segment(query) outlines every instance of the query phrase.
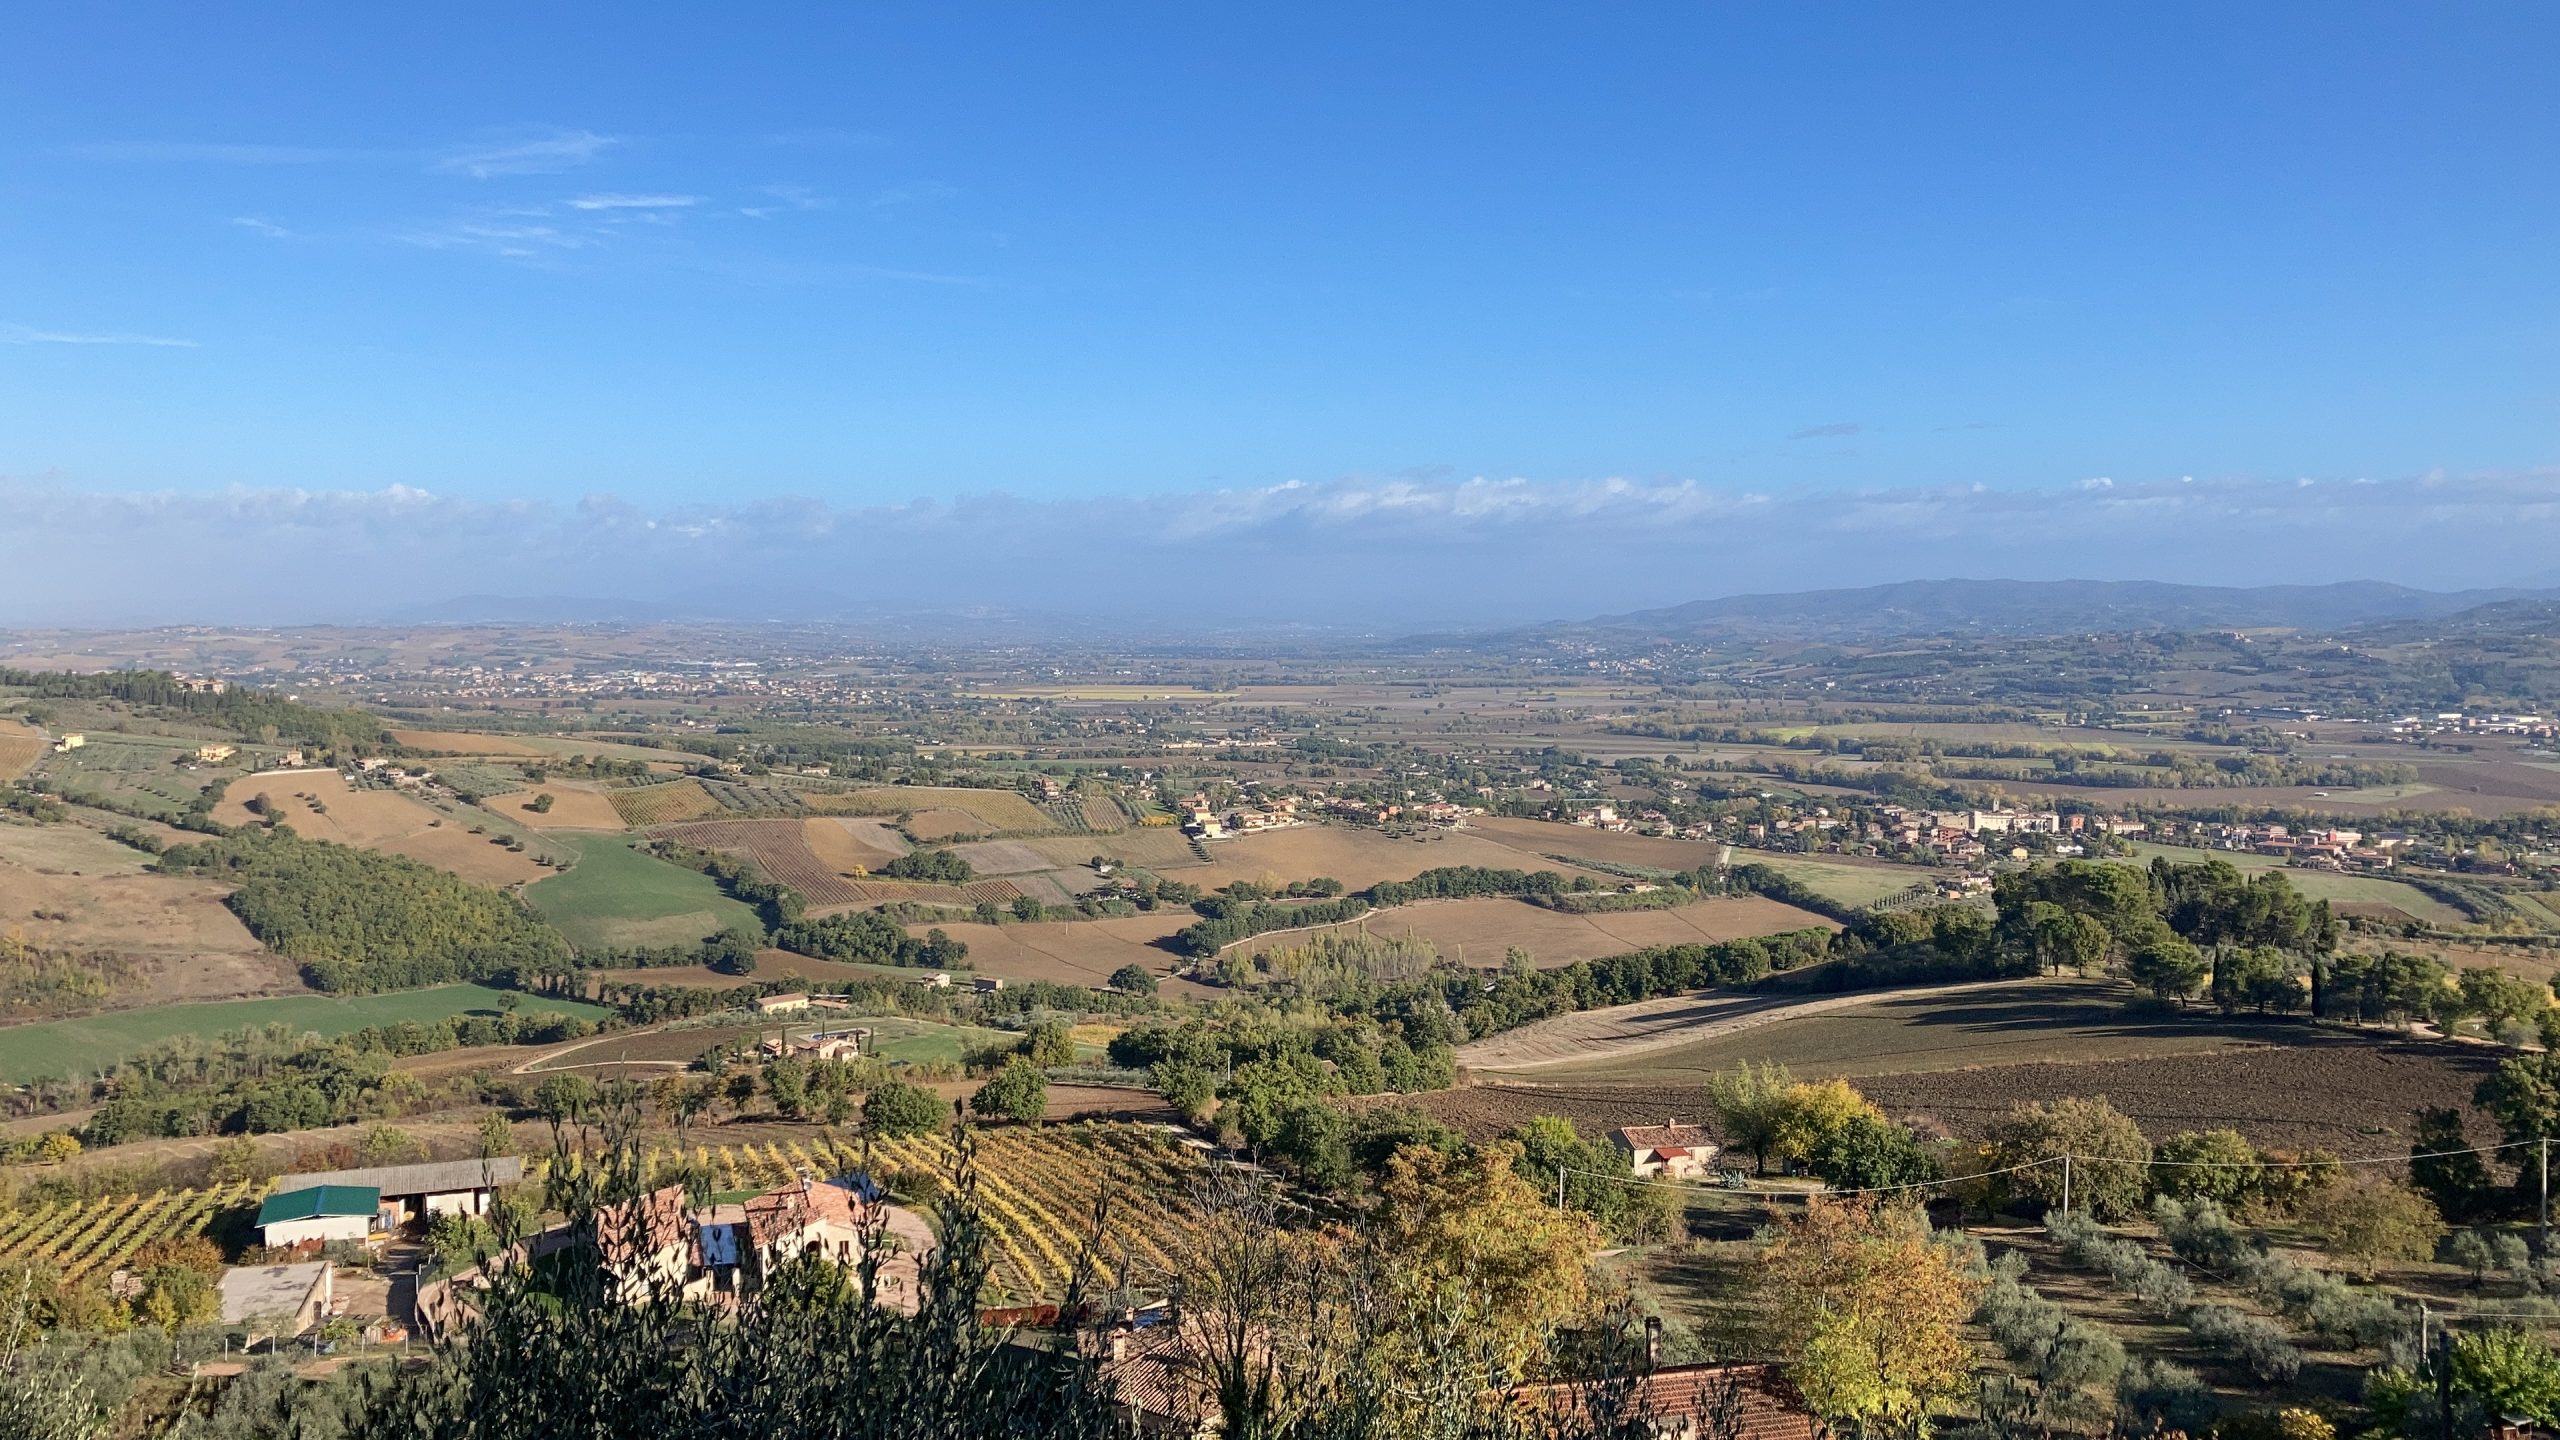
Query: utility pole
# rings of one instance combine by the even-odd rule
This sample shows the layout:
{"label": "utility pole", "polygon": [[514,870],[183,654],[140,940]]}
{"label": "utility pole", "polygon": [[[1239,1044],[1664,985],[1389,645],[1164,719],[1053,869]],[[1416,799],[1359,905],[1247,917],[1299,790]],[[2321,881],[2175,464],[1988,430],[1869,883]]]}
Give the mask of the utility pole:
{"label": "utility pole", "polygon": [[2539,1192],[2538,1217],[2538,1233],[2546,1251],[2548,1251],[2550,1224],[2550,1138],[2545,1136],[2538,1143]]}
{"label": "utility pole", "polygon": [[2072,1211],[2073,1157],[2067,1152],[2062,1157],[2063,1167],[2062,1212],[2067,1215]]}
{"label": "utility pole", "polygon": [[1565,1208],[1565,1194],[1566,1172],[1564,1167],[1560,1165],[1558,1171],[1556,1198],[1556,1208],[1560,1214]]}

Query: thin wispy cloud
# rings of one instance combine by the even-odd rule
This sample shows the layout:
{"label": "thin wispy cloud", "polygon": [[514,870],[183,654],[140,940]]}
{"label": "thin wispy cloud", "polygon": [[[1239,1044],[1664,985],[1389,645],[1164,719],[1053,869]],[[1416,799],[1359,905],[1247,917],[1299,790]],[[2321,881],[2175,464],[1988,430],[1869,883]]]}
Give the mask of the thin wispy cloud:
{"label": "thin wispy cloud", "polygon": [[277,239],[289,239],[298,238],[296,232],[259,216],[237,216],[229,222],[234,226],[268,238]]}
{"label": "thin wispy cloud", "polygon": [[573,129],[531,138],[466,146],[441,156],[433,165],[436,170],[479,178],[557,173],[590,163],[621,142],[620,137]]}
{"label": "thin wispy cloud", "polygon": [[646,210],[680,209],[703,204],[703,196],[683,194],[651,194],[601,193],[571,198],[565,202],[571,209],[582,211]]}
{"label": "thin wispy cloud", "polygon": [[199,342],[189,339],[125,332],[95,332],[54,330],[17,323],[0,322],[0,344],[27,345],[126,346],[170,348],[199,348]]}
{"label": "thin wispy cloud", "polygon": [[1797,430],[1786,436],[1790,440],[1803,440],[1852,436],[1861,433],[1863,426],[1854,422],[1835,422]]}
{"label": "thin wispy cloud", "polygon": [[795,184],[775,184],[762,187],[761,193],[775,203],[740,207],[737,213],[750,218],[765,218],[779,213],[831,209],[836,202],[807,186]]}
{"label": "thin wispy cloud", "polygon": [[[0,532],[24,539],[0,574],[0,614],[55,613],[108,568],[134,579],[119,595],[171,621],[254,612],[286,619],[343,620],[349,594],[387,608],[480,591],[517,594],[530,572],[562,594],[665,596],[668,576],[730,577],[728,605],[765,606],[773,595],[819,595],[852,610],[880,610],[883,595],[950,596],[951,575],[967,573],[973,603],[1075,609],[1135,568],[1171,570],[1215,552],[1241,580],[1198,596],[1199,620],[1211,612],[1389,626],[1415,615],[1565,618],[1711,595],[1807,588],[1807,575],[1890,580],[1932,575],[2294,582],[2370,576],[2447,589],[2548,572],[2560,539],[2560,470],[2297,485],[2296,478],[2125,480],[2109,485],[1777,490],[1696,481],[1384,475],[1175,493],[1040,499],[994,493],[847,507],[805,497],[655,506],[601,493],[573,504],[464,498],[403,486],[365,491],[279,487],[111,493],[0,476]],[[1057,535],[1111,531],[1127,541],[1090,554],[1057,547]],[[291,563],[242,568],[240,553],[292,555]],[[1397,562],[1427,550],[1448,562],[1419,568]]]}
{"label": "thin wispy cloud", "polygon": [[174,141],[109,141],[72,145],[55,152],[69,158],[118,163],[189,163],[252,166],[317,164],[350,158],[364,152],[328,147],[280,144]]}
{"label": "thin wispy cloud", "polygon": [[887,189],[875,194],[869,202],[872,209],[889,210],[940,202],[960,195],[958,188],[941,181],[926,180]]}

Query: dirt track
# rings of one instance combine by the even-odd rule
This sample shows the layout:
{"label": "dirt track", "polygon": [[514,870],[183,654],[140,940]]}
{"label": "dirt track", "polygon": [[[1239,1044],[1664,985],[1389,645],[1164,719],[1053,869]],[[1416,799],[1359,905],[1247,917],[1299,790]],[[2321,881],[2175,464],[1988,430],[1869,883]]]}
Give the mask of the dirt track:
{"label": "dirt track", "polygon": [[2002,980],[1813,996],[1752,994],[1710,990],[1556,1017],[1458,1048],[1457,1063],[1474,1072],[1511,1072],[1573,1062],[1618,1057],[1707,1040],[1777,1022],[1901,998],[1930,995],[1955,995],[1988,988],[2016,988],[2034,981]]}

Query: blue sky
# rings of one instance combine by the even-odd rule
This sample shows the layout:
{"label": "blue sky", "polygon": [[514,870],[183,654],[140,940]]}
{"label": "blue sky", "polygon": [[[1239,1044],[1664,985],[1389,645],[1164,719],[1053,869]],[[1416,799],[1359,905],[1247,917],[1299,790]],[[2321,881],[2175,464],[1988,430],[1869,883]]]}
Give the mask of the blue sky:
{"label": "blue sky", "polygon": [[[546,7],[50,7],[14,17],[0,92],[0,522],[112,538],[138,499],[228,507],[237,535],[290,553],[323,528],[292,496],[334,495],[332,515],[450,503],[560,526],[624,509],[680,531],[781,513],[845,518],[1001,496],[1027,528],[1171,514],[1150,544],[1208,515],[1293,516],[1256,543],[1353,556],[1384,493],[1465,517],[1470,484],[1527,486],[1508,548],[1421,528],[1396,543],[1529,555],[1556,514],[1608,515],[1592,545],[1645,524],[1589,495],[1714,494],[1647,542],[1713,546],[1739,503],[1819,516],[1824,497],[1967,493],[2085,505],[2090,486],[2402,486],[2407,507],[2362,506],[2278,579],[2513,580],[2550,538],[2560,435],[2559,112],[2546,99],[2560,10],[2529,5],[1401,7],[1206,6]],[[2007,569],[2222,579],[2220,555],[2103,542],[2064,560],[2022,528],[1993,547],[1803,544],[1760,565],[1648,571],[1537,600],[1586,611],[1804,583]],[[334,599],[284,573],[218,592],[262,615],[530,583],[461,525],[443,562]],[[2489,485],[2516,553],[2399,547],[2431,485]],[[72,581],[0,583],[0,617],[86,613]],[[590,592],[637,582],[600,561],[562,582]],[[1436,602],[1451,614],[1512,604],[1500,586]],[[1271,494],[1331,496],[1321,523]]]}

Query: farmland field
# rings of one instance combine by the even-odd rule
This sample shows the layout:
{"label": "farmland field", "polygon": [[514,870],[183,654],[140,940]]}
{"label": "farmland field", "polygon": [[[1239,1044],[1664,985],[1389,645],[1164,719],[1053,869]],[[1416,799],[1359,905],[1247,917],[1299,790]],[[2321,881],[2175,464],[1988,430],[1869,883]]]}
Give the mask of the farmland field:
{"label": "farmland field", "polygon": [[700,782],[689,777],[652,785],[616,789],[606,792],[611,805],[624,823],[637,828],[705,818],[721,813],[724,808]]}
{"label": "farmland field", "polygon": [[907,833],[920,842],[948,841],[957,837],[984,834],[995,827],[971,812],[941,807],[916,810],[910,815],[904,827]]}
{"label": "farmland field", "polygon": [[[497,1012],[501,992],[480,985],[460,984],[358,997],[290,996],[265,999],[176,1005],[0,1028],[0,1079],[19,1081],[98,1068],[156,1043],[182,1035],[211,1036],[244,1027],[283,1023],[324,1034],[338,1034],[377,1025],[440,1019],[472,1011]],[[571,1013],[594,1020],[611,1012],[581,1001],[528,999],[522,1013]]]}
{"label": "farmland field", "polygon": [[500,887],[538,880],[553,873],[529,850],[511,850],[495,842],[495,835],[470,835],[467,826],[398,791],[355,788],[336,770],[309,770],[252,776],[233,782],[214,812],[214,819],[229,826],[259,823],[247,802],[259,796],[283,825],[303,837],[401,855],[451,872],[476,883]]}
{"label": "farmland field", "polygon": [[755,910],[723,895],[712,878],[638,852],[629,838],[598,836],[555,843],[575,845],[581,857],[570,871],[526,888],[525,897],[576,946],[682,945],[731,928],[760,933],[761,925]]}
{"label": "farmland field", "polygon": [[240,773],[238,767],[195,767],[185,764],[194,755],[194,742],[102,736],[69,753],[41,757],[41,777],[68,799],[93,793],[164,819],[177,817],[196,801],[213,780]]}
{"label": "farmland field", "polygon": [[1678,871],[1714,864],[1723,846],[1716,842],[1642,836],[1548,821],[1479,815],[1470,819],[1466,829],[1526,853],[1540,864],[1554,865],[1541,857],[1552,854],[1572,854],[1621,865],[1631,865]]}
{"label": "farmland field", "polygon": [[0,1261],[44,1260],[56,1266],[65,1278],[75,1280],[112,1271],[147,1243],[202,1234],[230,1212],[251,1207],[266,1188],[266,1182],[246,1181],[217,1189],[185,1189],[29,1206],[0,1215]]}
{"label": "farmland field", "polygon": [[[2332,1032],[2301,1037],[2304,1042],[2126,1059],[2056,1060],[1853,1077],[1852,1083],[1893,1116],[1931,1119],[1962,1136],[1979,1137],[2017,1104],[2073,1096],[2103,1095],[2157,1140],[2183,1130],[2231,1126],[2261,1145],[2318,1146],[2349,1156],[2405,1154],[2411,1113],[2421,1106],[2467,1107],[2473,1088],[2495,1066],[2495,1053],[2457,1045],[2391,1042],[2378,1036]],[[1660,1124],[1667,1116],[1713,1124],[1713,1104],[1703,1083],[1601,1083],[1539,1070],[1536,1084],[1488,1084],[1373,1103],[1410,1103],[1482,1139],[1539,1114],[1564,1115],[1590,1134],[1629,1124]],[[1821,1068],[1802,1065],[1799,1077]]]}
{"label": "farmland field", "polygon": [[[1198,918],[1188,910],[1168,908],[1140,915],[1084,921],[1050,921],[989,926],[964,921],[940,926],[948,935],[969,945],[967,963],[977,974],[1091,986],[1103,985],[1114,970],[1133,963],[1162,977],[1180,958],[1156,943]],[[908,926],[911,934],[921,935],[928,926]]]}
{"label": "farmland field", "polygon": [[[1310,825],[1256,833],[1208,843],[1209,863],[1180,871],[1182,881],[1211,889],[1239,880],[1335,878],[1354,891],[1388,880],[1407,880],[1427,869],[1461,866],[1555,871],[1568,877],[1584,873],[1614,884],[1616,879],[1544,859],[1468,831],[1432,831],[1415,838],[1401,838],[1373,830],[1327,825]],[[1110,841],[1096,840],[1091,848],[1110,854]]]}
{"label": "farmland field", "polygon": [[143,855],[81,826],[0,824],[0,934],[16,933],[32,944],[82,952],[107,951],[135,964],[144,982],[106,1003],[123,1004],[230,998],[303,988],[293,965],[268,952],[223,904],[228,888],[197,877],[148,873]]}
{"label": "farmland field", "polygon": [[2234,851],[2207,850],[2134,841],[2137,857],[2146,864],[2154,856],[2165,856],[2174,863],[2195,863],[2208,859],[2224,860],[2245,873],[2279,870],[2296,890],[2312,900],[2326,899],[2338,904],[2369,904],[2390,906],[2418,919],[2441,925],[2459,926],[2470,922],[2464,913],[2403,882],[2375,876],[2348,875],[2288,866],[2281,858]]}
{"label": "farmland field", "polygon": [[14,781],[46,753],[49,747],[40,732],[14,721],[0,721],[0,782]]}
{"label": "farmland field", "polygon": [[484,756],[542,756],[547,752],[517,737],[470,732],[436,731],[396,728],[389,731],[391,739],[397,744],[420,750]]}
{"label": "farmland field", "polygon": [[1065,868],[1088,863],[1093,855],[1100,854],[1130,866],[1163,873],[1203,864],[1189,840],[1177,830],[1167,827],[1138,827],[1111,834],[1035,838],[1018,842]]}
{"label": "farmland field", "polygon": [[1746,1062],[1779,1061],[1805,1077],[1867,1076],[2057,1059],[2072,1061],[2188,1053],[2318,1038],[2329,1033],[2287,1021],[2227,1020],[2200,1009],[2175,1018],[2133,1018],[2126,1011],[2127,990],[2101,982],[2032,980],[1878,997],[1802,1019],[1787,1019],[1683,1045],[1615,1056],[1604,1047],[1591,1060],[1538,1067],[1535,1077],[1560,1083],[1703,1084],[1714,1074]]}
{"label": "farmland field", "polygon": [[1579,915],[1559,912],[1511,898],[1484,897],[1450,901],[1431,901],[1380,911],[1318,931],[1269,934],[1243,943],[1233,953],[1256,953],[1305,942],[1312,934],[1363,931],[1376,936],[1418,938],[1431,942],[1445,960],[1489,968],[1503,964],[1508,948],[1523,948],[1541,969],[1658,945],[1705,943],[1806,928],[1837,929],[1835,924],[1819,916],[1759,897],[1707,900],[1676,908]]}
{"label": "farmland field", "polygon": [[874,870],[906,853],[911,849],[905,840],[881,821],[851,817],[814,817],[803,822],[803,841],[820,861],[838,874],[850,874],[857,869]]}
{"label": "farmland field", "polygon": [[[625,826],[608,792],[591,783],[551,780],[538,787],[528,786],[507,794],[493,794],[482,803],[484,809],[536,830],[619,831]],[[552,795],[552,809],[540,813],[531,808],[537,794]]]}
{"label": "farmland field", "polygon": [[700,821],[658,827],[650,833],[688,845],[748,856],[768,877],[798,890],[813,907],[860,904],[864,896],[855,882],[821,860],[806,841],[807,826],[825,822],[778,818],[774,819]]}
{"label": "farmland field", "polygon": [[825,807],[846,814],[890,815],[931,810],[956,811],[976,822],[966,828],[975,832],[1045,832],[1057,829],[1054,821],[1025,797],[1013,791],[978,788],[899,786],[863,789],[842,797],[842,801]]}

